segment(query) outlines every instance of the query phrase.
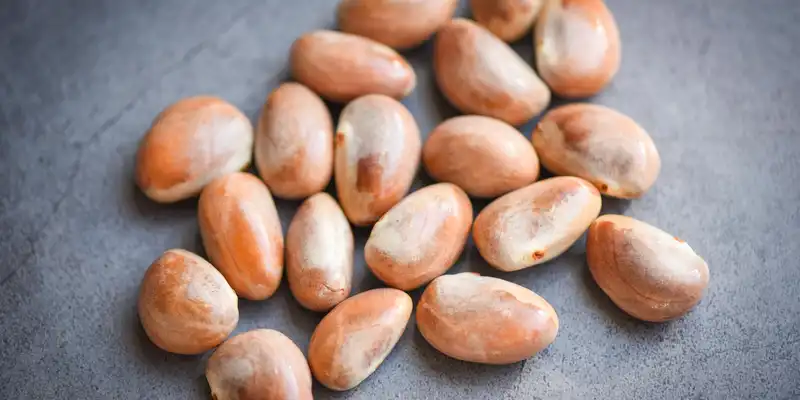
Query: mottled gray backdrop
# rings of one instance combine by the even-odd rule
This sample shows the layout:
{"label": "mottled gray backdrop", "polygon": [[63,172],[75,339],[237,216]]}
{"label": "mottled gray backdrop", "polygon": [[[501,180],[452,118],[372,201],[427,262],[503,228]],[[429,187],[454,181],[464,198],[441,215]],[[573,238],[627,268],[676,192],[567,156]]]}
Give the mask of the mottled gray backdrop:
{"label": "mottled gray backdrop", "polygon": [[[623,63],[616,81],[592,101],[621,109],[648,129],[660,151],[664,168],[653,190],[638,202],[606,201],[605,212],[621,212],[654,224],[688,241],[710,264],[711,281],[708,293],[697,309],[681,320],[659,325],[640,323],[619,312],[594,284],[586,267],[582,241],[557,260],[530,270],[503,275],[488,268],[471,243],[452,271],[471,270],[512,280],[542,294],[558,311],[562,326],[555,344],[527,362],[506,366],[472,365],[449,359],[428,346],[412,323],[390,356],[371,377],[349,393],[336,394],[315,386],[317,398],[365,399],[558,398],[641,399],[736,398],[785,399],[800,396],[800,75],[800,0],[608,0],[622,33]],[[203,93],[220,95],[255,118],[268,92],[287,77],[287,52],[294,38],[305,31],[334,26],[334,0],[122,1],[111,0],[1,1],[0,10],[0,399],[200,399],[209,397],[203,373],[205,358],[170,355],[154,347],[143,334],[134,309],[142,272],[165,248],[180,247],[201,252],[194,200],[164,207],[147,200],[135,187],[132,179],[137,142],[160,109],[181,97]],[[276,297],[264,302],[241,302],[239,332],[258,327],[279,328],[304,349],[320,315],[300,309],[283,284]],[[441,120],[456,114],[436,90],[431,73],[431,46],[406,53],[419,77],[419,87],[404,102],[415,115],[425,135]],[[357,230],[357,290],[380,286],[364,268],[361,250],[369,230]],[[281,218],[286,229],[298,203],[279,202]],[[531,61],[531,39],[514,47]],[[417,187],[431,180],[420,175]]]}

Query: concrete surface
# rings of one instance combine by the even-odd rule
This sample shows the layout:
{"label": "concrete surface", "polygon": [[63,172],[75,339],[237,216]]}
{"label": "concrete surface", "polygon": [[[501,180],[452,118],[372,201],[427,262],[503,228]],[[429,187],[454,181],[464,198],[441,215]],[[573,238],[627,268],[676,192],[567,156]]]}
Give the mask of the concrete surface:
{"label": "concrete surface", "polygon": [[[688,241],[709,262],[712,278],[708,293],[697,309],[679,321],[658,325],[636,322],[614,307],[594,284],[585,265],[583,243],[550,264],[505,275],[488,269],[471,244],[453,271],[471,270],[512,280],[538,292],[556,307],[562,324],[556,343],[529,361],[502,367],[472,365],[448,359],[428,346],[412,323],[391,355],[371,378],[352,391],[338,395],[315,386],[316,398],[365,399],[551,398],[646,399],[787,399],[800,397],[800,113],[800,3],[796,0],[608,0],[622,31],[625,55],[617,80],[593,101],[618,108],[640,122],[652,135],[663,158],[663,171],[654,189],[638,202],[606,201],[605,209],[646,220]],[[228,99],[254,118],[267,93],[287,76],[287,51],[294,38],[306,30],[334,26],[333,0],[125,1],[102,0],[7,1],[0,3],[0,354],[0,399],[189,399],[209,397],[203,373],[205,358],[174,356],[157,349],[145,338],[134,309],[142,271],[165,249],[179,246],[201,253],[194,200],[164,207],[147,200],[132,184],[136,144],[158,111],[180,97],[208,92]],[[262,326],[282,330],[304,349],[320,315],[300,309],[283,285],[275,298],[259,303],[242,301],[239,332]],[[455,112],[434,88],[430,68],[430,45],[407,54],[419,75],[419,88],[405,101],[425,132]],[[359,291],[380,285],[365,269],[360,251],[355,282]],[[279,202],[285,229],[298,203]],[[516,47],[530,60],[530,39]],[[357,230],[357,247],[363,247],[368,230]]]}

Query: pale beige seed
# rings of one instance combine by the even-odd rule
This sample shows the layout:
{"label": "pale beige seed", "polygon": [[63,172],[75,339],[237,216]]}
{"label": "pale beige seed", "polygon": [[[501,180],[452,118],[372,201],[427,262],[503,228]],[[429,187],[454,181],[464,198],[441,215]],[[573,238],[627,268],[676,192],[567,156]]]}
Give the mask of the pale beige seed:
{"label": "pale beige seed", "polygon": [[434,71],[439,88],[448,100],[463,113],[485,115],[502,120],[512,125],[523,124],[544,110],[550,102],[550,91],[526,62],[505,43],[483,27],[465,19],[454,19],[444,26],[437,35],[434,44]]}
{"label": "pale beige seed", "polygon": [[304,198],[324,190],[330,181],[333,167],[333,125],[331,116],[326,106],[319,96],[300,83],[284,83],[271,93],[263,107],[257,126],[255,144],[255,161],[259,174],[268,186],[272,194],[278,197],[292,199]]}
{"label": "pale beige seed", "polygon": [[210,387],[213,400],[245,400],[249,399],[280,400],[288,399],[309,400],[313,399],[311,375],[304,355],[293,341],[278,331],[266,329],[258,329],[234,336],[221,345],[210,357],[206,369],[206,377]]}
{"label": "pale beige seed", "polygon": [[562,254],[579,239],[599,213],[601,208],[601,197],[596,188],[584,180],[574,177],[557,177],[543,180],[500,197],[483,209],[476,219],[473,229],[473,238],[480,253],[489,264],[498,269],[505,271],[514,271],[534,266],[548,261]]}
{"label": "pale beige seed", "polygon": [[488,117],[472,115],[454,117],[443,122],[432,131],[423,148],[422,155],[423,163],[430,176],[439,181],[454,183],[466,191],[469,195],[477,197],[496,197],[533,183],[539,176],[539,160],[533,147],[518,130],[504,122]]}
{"label": "pale beige seed", "polygon": [[266,185],[253,174],[238,172],[216,179],[202,191],[198,205],[198,220],[205,250],[210,260],[224,276],[239,296],[251,300],[263,300],[271,297],[279,286],[283,271],[283,259],[284,243],[281,225],[274,202]]}
{"label": "pale beige seed", "polygon": [[621,57],[621,47],[619,31],[613,16],[603,0],[547,0],[537,21],[534,37],[537,69],[540,75],[555,94],[567,98],[584,98],[595,95],[608,85],[619,70]]}
{"label": "pale beige seed", "polygon": [[661,160],[655,145],[646,131],[633,120],[617,111],[603,106],[588,104],[570,104],[549,111],[541,120],[532,135],[532,141],[544,167],[554,174],[580,177],[594,184],[602,194],[614,197],[631,199],[641,197],[655,182],[661,169]]}
{"label": "pale beige seed", "polygon": [[338,12],[339,28],[344,32],[350,33],[369,38],[396,49],[406,49],[418,46],[430,37],[445,23],[451,19],[458,3],[457,0],[343,0],[339,3]]}
{"label": "pale beige seed", "polygon": [[546,0],[471,0],[470,4],[472,10],[473,16],[478,23],[484,26],[495,35],[506,42],[513,42],[518,40],[530,33],[535,20]]}
{"label": "pale beige seed", "polygon": [[286,240],[286,258],[287,278],[291,292],[300,304],[306,308],[316,311],[327,311],[348,297],[352,288],[353,266],[353,235],[348,220],[335,200],[328,194],[323,192],[309,197],[298,209],[288,229]]}
{"label": "pale beige seed", "polygon": [[642,221],[620,215],[604,215],[596,220],[590,227],[587,239],[587,259],[591,273],[597,283],[616,305],[635,318],[653,322],[659,322],[677,318],[687,313],[702,299],[709,282],[709,267],[686,242]]}
{"label": "pale beige seed", "polygon": [[208,96],[197,96],[182,99],[166,108],[158,115],[139,145],[136,158],[136,183],[149,198],[158,202],[171,203],[196,196],[212,179],[243,169],[249,165],[253,148],[253,128],[248,118],[234,106],[219,98]]}
{"label": "pale beige seed", "polygon": [[398,101],[383,95],[368,95],[355,100],[346,106],[340,115],[335,144],[335,162],[334,169],[337,192],[340,204],[351,223],[362,226],[373,223],[405,196],[409,189],[419,164],[421,142],[419,129],[411,113]]}
{"label": "pale beige seed", "polygon": [[438,277],[425,290],[416,309],[417,325],[422,335],[434,348],[451,357],[465,361],[488,364],[509,364],[529,358],[545,348],[555,340],[559,327],[558,317],[552,306],[544,299],[526,288],[498,278],[483,277],[470,272]]}
{"label": "pale beige seed", "polygon": [[412,68],[405,59],[390,47],[361,36],[326,30],[318,30],[303,35],[294,42],[290,56],[291,71],[294,78],[304,84],[323,97],[334,102],[348,102],[361,96],[372,94],[382,94],[399,100],[412,92],[416,85],[416,76]]}
{"label": "pale beige seed", "polygon": [[393,349],[403,333],[411,315],[413,304],[409,295],[397,289],[381,288],[360,293],[342,302],[323,318],[312,335],[308,350],[308,360],[314,377],[323,385],[333,390],[342,391],[354,388],[374,372]]}
{"label": "pale beige seed", "polygon": [[367,265],[377,277],[388,285],[403,290],[413,290],[446,272],[452,266],[463,250],[472,222],[472,207],[469,199],[464,191],[451,183],[441,183],[428,186],[411,194],[391,209],[375,224],[365,246],[364,254]]}
{"label": "pale beige seed", "polygon": [[236,294],[223,277],[212,265],[197,255],[185,250],[173,249],[165,251],[147,270],[141,284],[138,301],[138,313],[145,332],[152,342],[160,348],[171,353],[191,355],[203,353],[222,343],[235,328],[239,320],[238,301]]}

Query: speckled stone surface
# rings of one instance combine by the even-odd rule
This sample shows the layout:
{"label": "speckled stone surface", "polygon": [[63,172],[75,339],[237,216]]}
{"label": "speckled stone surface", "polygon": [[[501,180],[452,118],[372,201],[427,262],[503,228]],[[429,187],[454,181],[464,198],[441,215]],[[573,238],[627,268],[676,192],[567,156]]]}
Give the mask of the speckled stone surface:
{"label": "speckled stone surface", "polygon": [[[637,322],[619,311],[594,284],[587,270],[582,241],[557,260],[530,270],[505,274],[489,269],[471,243],[452,272],[470,270],[508,279],[532,289],[550,301],[559,313],[562,328],[554,344],[527,362],[501,367],[459,363],[434,351],[411,323],[399,344],[375,374],[354,390],[338,395],[315,385],[316,398],[367,399],[492,399],[688,399],[787,399],[800,397],[800,72],[800,3],[796,0],[608,0],[622,31],[623,63],[616,82],[592,101],[620,109],[649,130],[662,155],[663,171],[654,189],[639,201],[605,201],[604,212],[620,212],[652,223],[688,241],[710,264],[711,282],[706,299],[684,319],[658,325]],[[173,356],[155,348],[143,334],[134,307],[143,270],[165,249],[179,247],[201,252],[194,200],[164,207],[147,200],[132,184],[136,144],[160,109],[183,96],[208,93],[228,99],[254,119],[268,92],[287,77],[287,52],[295,36],[312,29],[335,26],[333,0],[126,1],[98,0],[3,1],[0,7],[0,399],[208,399],[203,371],[206,357]],[[264,302],[241,301],[239,332],[258,327],[280,329],[305,349],[320,315],[303,310],[291,297],[284,282],[276,297]],[[431,47],[406,53],[419,75],[419,87],[405,102],[426,134],[439,121],[456,113],[435,89],[430,65]],[[356,290],[380,286],[365,268],[361,251],[369,230],[358,229]],[[286,229],[298,203],[280,201],[280,215]],[[531,60],[529,39],[514,47]],[[420,175],[416,187],[431,181]]]}

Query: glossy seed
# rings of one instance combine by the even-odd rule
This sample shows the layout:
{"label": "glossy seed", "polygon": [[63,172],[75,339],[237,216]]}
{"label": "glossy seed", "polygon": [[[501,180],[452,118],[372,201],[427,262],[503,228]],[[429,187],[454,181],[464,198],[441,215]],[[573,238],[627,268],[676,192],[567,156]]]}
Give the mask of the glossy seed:
{"label": "glossy seed", "polygon": [[513,42],[518,40],[530,33],[533,24],[543,5],[546,0],[471,0],[470,4],[472,10],[473,16],[478,23],[484,26],[495,35],[506,42]]}
{"label": "glossy seed", "polygon": [[301,305],[313,311],[326,311],[339,303],[349,296],[352,287],[353,267],[353,235],[348,221],[336,201],[328,194],[323,192],[310,197],[299,207],[288,229],[286,240],[286,258],[287,278],[291,292]]}
{"label": "glossy seed", "polygon": [[483,277],[470,272],[438,277],[425,290],[416,309],[417,325],[422,335],[434,348],[451,357],[465,361],[488,364],[509,364],[529,358],[545,348],[555,340],[559,327],[558,317],[552,306],[544,299],[526,288],[498,278]]}
{"label": "glossy seed", "polygon": [[527,63],[505,43],[483,27],[465,19],[453,19],[438,32],[434,45],[434,71],[438,85],[445,97],[457,108],[466,114],[480,114],[500,119],[512,125],[523,124],[544,110],[550,101],[550,91]]}
{"label": "glossy seed", "polygon": [[560,255],[579,239],[599,213],[601,208],[601,198],[599,192],[590,183],[575,177],[557,177],[543,180],[500,197],[483,209],[476,219],[473,229],[473,238],[480,253],[489,264],[498,269],[505,271],[513,271],[526,268],[546,262]]}
{"label": "glossy seed", "polygon": [[292,46],[290,58],[292,76],[326,99],[337,102],[346,102],[368,94],[381,94],[400,99],[411,93],[416,85],[416,77],[412,68],[404,58],[388,46],[360,36],[327,30],[320,30],[305,34],[296,40]]}
{"label": "glossy seed", "polygon": [[598,94],[613,78],[619,69],[621,56],[621,48],[619,32],[613,16],[602,0],[546,0],[536,25],[535,40],[537,69],[541,77],[557,95],[567,98],[583,98]]}
{"label": "glossy seed", "polygon": [[196,196],[211,180],[226,174],[244,169],[250,163],[253,147],[253,128],[248,118],[234,106],[221,99],[209,96],[197,96],[183,99],[169,106],[160,113],[139,145],[136,163],[136,183],[150,199],[164,203],[175,202]]}
{"label": "glossy seed", "polygon": [[201,194],[198,206],[198,220],[205,250],[210,260],[221,272],[239,296],[252,300],[261,300],[271,297],[279,285],[283,271],[283,258],[284,244],[281,226],[275,205],[268,189],[261,180],[249,173],[237,172],[217,179],[207,186]]}
{"label": "glossy seed", "polygon": [[539,162],[536,152],[524,136],[513,127],[499,120],[482,116],[458,116],[445,121],[435,128],[431,133],[423,148],[422,155],[423,163],[429,175],[439,181],[454,183],[466,191],[469,195],[477,197],[496,197],[533,183],[539,176]]}
{"label": "glossy seed", "polygon": [[210,356],[206,369],[206,377],[214,400],[270,399],[279,400],[285,399],[312,400],[312,384],[310,371],[303,353],[293,341],[278,331],[266,329],[259,329],[236,335],[224,343]]}
{"label": "glossy seed", "polygon": [[335,177],[338,197],[341,205],[349,220],[356,225],[365,225],[372,224],[401,199],[408,191],[419,164],[421,142],[419,129],[411,113],[399,102],[389,97],[381,95],[368,95],[355,100],[346,106],[340,115],[335,144]]}
{"label": "glossy seed", "polygon": [[354,388],[374,372],[392,350],[404,331],[410,317],[413,304],[409,295],[397,289],[381,288],[360,293],[342,302],[323,318],[312,335],[308,350],[308,360],[314,377],[323,385],[333,390],[342,391]]}
{"label": "glossy seed", "polygon": [[267,184],[272,194],[278,197],[292,199],[303,198],[324,190],[330,181],[333,167],[333,125],[330,113],[320,97],[303,85],[296,83],[285,83],[273,91],[265,103],[257,126],[255,144],[255,162],[261,177]]}
{"label": "glossy seed", "polygon": [[339,26],[342,31],[366,37],[396,49],[406,49],[418,46],[427,39],[452,17],[458,2],[453,0],[341,0],[338,9],[338,16]]}
{"label": "glossy seed", "polygon": [[659,322],[677,318],[685,314],[700,301],[709,282],[709,269],[705,261],[685,242],[647,223],[622,215],[604,215],[596,220],[589,229],[587,240],[587,260],[591,273],[598,285],[611,299],[618,306],[633,317],[646,321]]}
{"label": "glossy seed", "polygon": [[465,192],[453,184],[441,183],[425,187],[409,195],[385,214],[374,226],[365,247],[364,253],[366,262],[373,274],[388,285],[403,290],[413,290],[444,273],[452,266],[463,250],[472,222],[472,206]]}
{"label": "glossy seed", "polygon": [[238,298],[223,276],[209,263],[195,254],[182,249],[172,249],[165,252],[147,269],[141,284],[138,302],[138,313],[143,327],[147,335],[156,346],[171,353],[190,355],[203,353],[222,343],[235,328],[239,319]]}
{"label": "glossy seed", "polygon": [[659,154],[652,140],[646,131],[630,118],[610,108],[589,104],[571,104],[551,110],[542,119],[532,135],[532,141],[544,167],[554,174],[580,177],[594,184],[601,193],[614,197],[631,199],[640,197],[654,184],[660,171],[661,163]]}

